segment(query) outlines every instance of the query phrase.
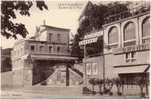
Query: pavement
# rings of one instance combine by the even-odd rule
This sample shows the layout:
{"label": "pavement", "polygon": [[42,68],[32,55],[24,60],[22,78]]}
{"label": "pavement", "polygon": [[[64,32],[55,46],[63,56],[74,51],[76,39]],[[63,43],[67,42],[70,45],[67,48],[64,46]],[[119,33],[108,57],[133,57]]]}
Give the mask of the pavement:
{"label": "pavement", "polygon": [[61,98],[67,99],[68,97],[68,99],[72,98],[77,99],[81,98],[88,99],[142,99],[138,96],[115,96],[103,95],[103,96],[98,94],[94,95],[91,94],[87,95],[83,95],[82,92],[82,87],[80,86],[63,87],[54,87],[50,86],[52,87],[42,86],[33,86],[31,87],[22,88],[10,89],[6,89],[1,91],[1,98],[4,99],[21,99],[25,98],[28,99],[35,98],[33,99],[37,98],[40,99],[38,98],[43,98],[47,99],[52,98],[52,99]]}

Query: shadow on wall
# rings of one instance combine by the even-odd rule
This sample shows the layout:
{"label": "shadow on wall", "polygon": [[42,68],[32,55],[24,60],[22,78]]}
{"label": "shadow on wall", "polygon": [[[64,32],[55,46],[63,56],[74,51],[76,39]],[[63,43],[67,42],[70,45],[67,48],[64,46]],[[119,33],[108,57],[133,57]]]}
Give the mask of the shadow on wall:
{"label": "shadow on wall", "polygon": [[41,83],[41,84],[45,84],[45,79],[46,81],[48,77],[52,75],[55,71],[55,69],[53,67],[51,68],[38,69],[38,68],[33,70],[33,80],[32,84],[35,85]]}

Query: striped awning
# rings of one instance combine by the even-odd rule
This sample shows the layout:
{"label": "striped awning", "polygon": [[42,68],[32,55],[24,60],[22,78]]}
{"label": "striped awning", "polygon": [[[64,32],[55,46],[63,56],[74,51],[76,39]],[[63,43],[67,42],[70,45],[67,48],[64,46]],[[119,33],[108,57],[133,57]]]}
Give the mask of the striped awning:
{"label": "striped awning", "polygon": [[80,46],[93,43],[97,42],[98,38],[101,36],[103,36],[103,31],[99,31],[99,32],[92,33],[84,36],[84,39],[81,41],[79,43]]}
{"label": "striped awning", "polygon": [[84,45],[89,44],[97,42],[98,38],[98,37],[95,38],[87,39],[79,42],[80,47],[82,45]]}
{"label": "striped awning", "polygon": [[127,67],[123,67],[115,68],[116,72],[120,74],[124,74],[133,73],[141,73],[146,72],[146,68],[147,70],[149,66],[147,65],[142,65],[140,66],[135,66]]}

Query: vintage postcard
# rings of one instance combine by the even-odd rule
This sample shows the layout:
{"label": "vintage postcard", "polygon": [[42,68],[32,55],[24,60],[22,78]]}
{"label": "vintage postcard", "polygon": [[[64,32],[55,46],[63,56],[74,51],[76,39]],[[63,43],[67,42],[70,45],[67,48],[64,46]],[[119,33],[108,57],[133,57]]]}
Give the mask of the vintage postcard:
{"label": "vintage postcard", "polygon": [[150,69],[150,1],[143,0],[137,1],[95,0],[75,0],[71,1],[67,0],[56,0],[49,1],[31,0],[13,0],[7,1],[4,0],[0,1],[1,9],[1,39],[0,43],[1,57],[1,94],[0,99],[37,99],[41,98],[46,99],[117,99],[150,99],[149,91],[150,87],[149,83]]}

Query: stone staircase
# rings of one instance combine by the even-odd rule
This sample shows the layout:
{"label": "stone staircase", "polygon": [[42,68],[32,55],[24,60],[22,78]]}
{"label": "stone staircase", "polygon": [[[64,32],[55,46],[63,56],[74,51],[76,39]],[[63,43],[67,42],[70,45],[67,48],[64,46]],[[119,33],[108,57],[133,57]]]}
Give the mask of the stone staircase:
{"label": "stone staircase", "polygon": [[[47,79],[42,81],[35,85],[36,87],[38,85],[39,86],[43,84],[44,82],[45,85],[43,86],[48,86],[49,84],[50,87],[54,86],[54,87],[58,86],[56,87],[62,87],[66,86],[66,83],[61,83],[61,81],[57,79],[59,71],[61,70],[59,69],[55,69],[55,70]],[[83,80],[83,73],[78,70],[74,68],[69,68],[69,82],[71,83],[68,83],[72,86],[73,85],[78,85],[82,84]]]}

